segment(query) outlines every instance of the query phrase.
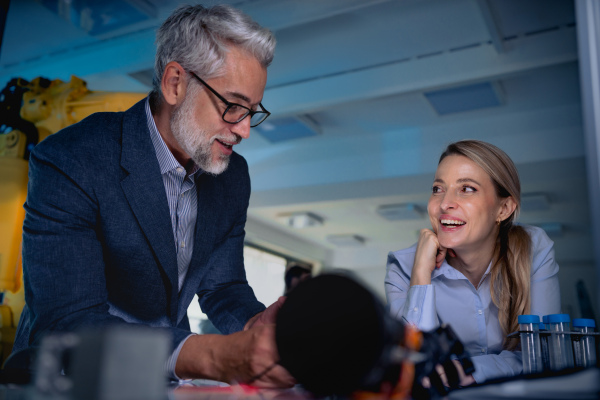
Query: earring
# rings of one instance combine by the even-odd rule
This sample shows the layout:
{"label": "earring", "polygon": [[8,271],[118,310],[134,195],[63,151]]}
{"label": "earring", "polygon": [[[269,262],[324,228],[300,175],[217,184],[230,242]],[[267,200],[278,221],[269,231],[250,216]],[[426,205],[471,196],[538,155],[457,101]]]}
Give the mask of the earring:
{"label": "earring", "polygon": [[498,219],[497,221],[497,225],[500,226],[501,222],[501,219]]}

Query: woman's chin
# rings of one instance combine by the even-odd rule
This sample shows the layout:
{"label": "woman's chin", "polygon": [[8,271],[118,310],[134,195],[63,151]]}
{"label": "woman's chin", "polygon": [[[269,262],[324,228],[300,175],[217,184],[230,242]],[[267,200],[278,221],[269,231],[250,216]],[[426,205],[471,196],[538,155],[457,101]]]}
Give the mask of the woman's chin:
{"label": "woman's chin", "polygon": [[441,246],[447,249],[454,249],[459,248],[461,243],[460,242],[455,240],[451,240],[447,238],[440,238],[438,235],[438,239]]}

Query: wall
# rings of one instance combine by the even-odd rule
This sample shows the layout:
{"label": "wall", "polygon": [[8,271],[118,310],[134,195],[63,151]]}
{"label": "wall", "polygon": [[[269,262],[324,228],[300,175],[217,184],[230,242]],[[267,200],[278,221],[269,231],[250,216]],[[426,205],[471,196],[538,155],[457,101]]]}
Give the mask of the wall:
{"label": "wall", "polygon": [[575,318],[588,317],[582,315],[576,287],[577,282],[582,281],[586,291],[592,304],[593,311],[597,321],[598,315],[597,303],[595,301],[598,297],[597,287],[595,283],[597,281],[596,272],[596,267],[592,264],[560,264],[559,274],[562,312],[570,314],[571,318]]}

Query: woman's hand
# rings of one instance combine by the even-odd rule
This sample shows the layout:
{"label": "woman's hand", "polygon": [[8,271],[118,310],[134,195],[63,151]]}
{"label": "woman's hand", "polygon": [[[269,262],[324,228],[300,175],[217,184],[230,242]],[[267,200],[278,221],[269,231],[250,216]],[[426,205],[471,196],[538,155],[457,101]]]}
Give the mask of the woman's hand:
{"label": "woman's hand", "polygon": [[[476,383],[472,375],[466,375],[462,366],[458,360],[452,360],[458,374],[458,383],[459,387],[464,387],[469,386]],[[442,365],[438,364],[434,367],[437,374],[438,374],[443,385],[448,388],[452,386],[448,382],[447,374]],[[421,383],[423,387],[427,388],[431,388],[431,382],[429,377],[424,377]]]}
{"label": "woman's hand", "polygon": [[426,285],[431,284],[431,275],[435,269],[441,266],[449,250],[440,245],[436,233],[429,229],[421,229],[420,235],[415,255],[415,260],[411,276],[411,286],[416,285]]}

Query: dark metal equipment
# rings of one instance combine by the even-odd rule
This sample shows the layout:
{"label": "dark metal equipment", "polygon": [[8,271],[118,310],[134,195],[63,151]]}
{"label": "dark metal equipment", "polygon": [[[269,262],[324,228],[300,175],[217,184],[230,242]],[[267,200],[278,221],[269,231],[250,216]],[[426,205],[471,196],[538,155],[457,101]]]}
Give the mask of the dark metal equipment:
{"label": "dark metal equipment", "polygon": [[[278,315],[276,327],[276,340],[281,364],[309,391],[318,395],[347,395],[358,392],[383,393],[395,398],[434,398],[447,394],[451,388],[457,388],[459,384],[458,374],[452,359],[459,359],[467,374],[473,373],[474,368],[462,344],[449,326],[443,326],[433,332],[420,332],[410,325],[391,317],[380,300],[354,279],[343,275],[323,274],[304,282],[291,292]],[[439,364],[444,367],[448,378],[449,387],[444,386],[434,367]],[[427,389],[423,384],[424,377],[429,377],[431,384]]]}

